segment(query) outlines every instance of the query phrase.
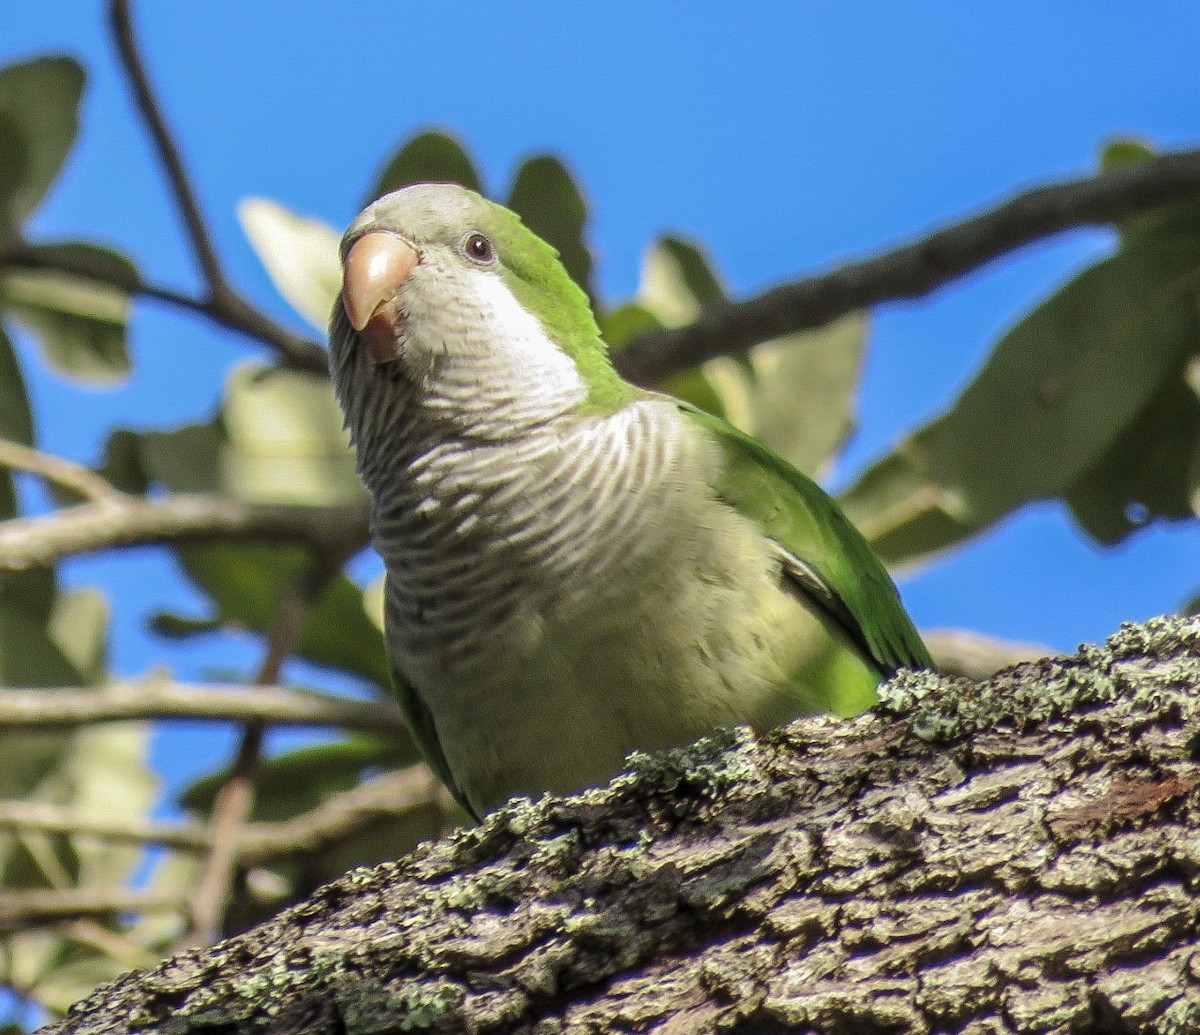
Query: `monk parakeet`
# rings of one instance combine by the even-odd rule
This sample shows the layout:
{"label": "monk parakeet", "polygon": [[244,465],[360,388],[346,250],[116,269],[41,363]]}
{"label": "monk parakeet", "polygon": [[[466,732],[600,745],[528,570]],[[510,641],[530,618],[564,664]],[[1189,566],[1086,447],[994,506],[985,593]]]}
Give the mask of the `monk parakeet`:
{"label": "monk parakeet", "polygon": [[873,702],[876,683],[901,667],[928,667],[931,661],[884,568],[834,502],[809,479],[732,426],[681,401],[627,384],[613,369],[584,292],[570,279],[553,248],[529,231],[513,212],[457,185],[419,183],[375,201],[353,221],[342,242],[343,287],[331,321],[331,368],[363,477],[373,496],[373,537],[386,566],[385,639],[401,700],[417,743],[463,805],[476,817],[520,793],[568,792],[608,780],[631,750],[683,745],[716,728],[746,723],[763,730],[804,712],[826,709],[832,691],[853,710]]}

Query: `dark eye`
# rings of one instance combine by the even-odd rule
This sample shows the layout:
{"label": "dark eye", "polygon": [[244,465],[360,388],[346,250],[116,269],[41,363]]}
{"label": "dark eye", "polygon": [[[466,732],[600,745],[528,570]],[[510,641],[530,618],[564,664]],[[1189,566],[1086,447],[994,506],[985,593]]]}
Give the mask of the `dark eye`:
{"label": "dark eye", "polygon": [[483,263],[491,262],[495,257],[494,248],[491,241],[483,234],[474,232],[465,239],[464,246],[467,256],[475,261]]}

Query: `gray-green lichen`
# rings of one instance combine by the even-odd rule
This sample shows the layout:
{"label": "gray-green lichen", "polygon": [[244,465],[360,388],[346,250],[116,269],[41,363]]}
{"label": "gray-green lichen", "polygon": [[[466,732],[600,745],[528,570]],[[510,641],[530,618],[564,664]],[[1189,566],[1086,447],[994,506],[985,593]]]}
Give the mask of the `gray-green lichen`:
{"label": "gray-green lichen", "polygon": [[1191,719],[1197,707],[1200,665],[1195,652],[1200,646],[1200,618],[1155,617],[1142,625],[1126,624],[1101,647],[1083,645],[1075,656],[1047,658],[1017,666],[976,684],[964,679],[950,679],[931,672],[903,672],[880,687],[880,712],[905,719],[916,736],[932,742],[950,742],[987,730],[1027,728],[1031,724],[1079,714],[1089,708],[1121,700],[1130,711],[1155,708],[1165,694],[1171,695],[1184,715]]}

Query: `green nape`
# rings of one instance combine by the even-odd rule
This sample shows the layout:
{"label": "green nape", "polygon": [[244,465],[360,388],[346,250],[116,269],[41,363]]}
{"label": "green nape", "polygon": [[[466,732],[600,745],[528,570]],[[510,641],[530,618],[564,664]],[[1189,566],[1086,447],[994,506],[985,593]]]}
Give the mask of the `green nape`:
{"label": "green nape", "polygon": [[584,406],[585,412],[612,413],[641,394],[640,390],[622,379],[613,367],[586,294],[567,272],[560,260],[557,250],[528,229],[514,212],[492,202],[492,223],[485,229],[492,235],[500,261],[500,275],[521,305],[538,318],[547,334],[575,363],[589,390]]}

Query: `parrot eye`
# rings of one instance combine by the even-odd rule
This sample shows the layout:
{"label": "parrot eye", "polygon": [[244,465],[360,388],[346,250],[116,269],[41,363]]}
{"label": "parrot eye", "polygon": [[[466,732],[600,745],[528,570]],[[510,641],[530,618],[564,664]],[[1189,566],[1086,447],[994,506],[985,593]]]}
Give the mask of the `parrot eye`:
{"label": "parrot eye", "polygon": [[464,242],[464,249],[467,256],[480,263],[491,263],[495,257],[494,248],[490,239],[481,233],[475,232],[467,236]]}

